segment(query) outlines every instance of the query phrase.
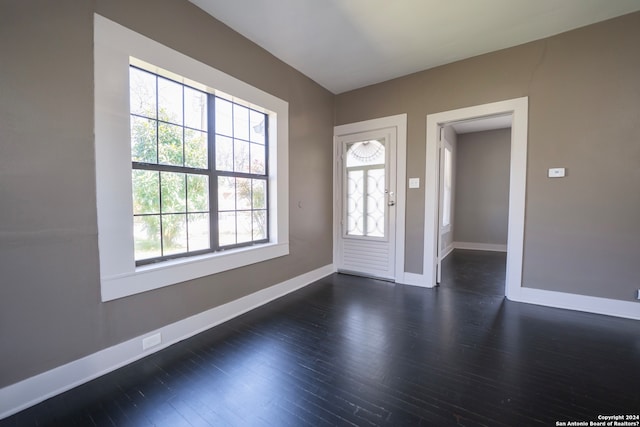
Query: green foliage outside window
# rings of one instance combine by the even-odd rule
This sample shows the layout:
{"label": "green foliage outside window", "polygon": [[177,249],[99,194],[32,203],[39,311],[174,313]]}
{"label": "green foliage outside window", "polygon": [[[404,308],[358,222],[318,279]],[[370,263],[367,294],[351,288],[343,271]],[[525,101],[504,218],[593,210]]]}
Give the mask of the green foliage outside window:
{"label": "green foliage outside window", "polygon": [[[136,260],[152,258],[210,248],[210,211],[208,146],[206,94],[135,68],[131,68],[131,154],[134,165],[132,179]],[[235,221],[219,224],[219,233],[226,233],[225,239],[220,235],[221,244],[232,244],[267,238],[266,191],[266,179],[234,178],[233,193],[225,195],[228,199],[225,209],[219,205],[219,211],[234,215]],[[264,174],[265,167],[264,123],[264,118],[262,124],[254,127],[262,139],[262,144],[217,135],[216,140],[216,167],[225,170]],[[134,166],[138,165],[162,165],[190,169],[152,170],[153,166]],[[244,217],[243,211],[250,215],[249,222],[240,220]],[[252,119],[260,118],[259,114],[251,110]],[[235,106],[248,112],[246,107]],[[183,126],[184,121],[189,127]]]}

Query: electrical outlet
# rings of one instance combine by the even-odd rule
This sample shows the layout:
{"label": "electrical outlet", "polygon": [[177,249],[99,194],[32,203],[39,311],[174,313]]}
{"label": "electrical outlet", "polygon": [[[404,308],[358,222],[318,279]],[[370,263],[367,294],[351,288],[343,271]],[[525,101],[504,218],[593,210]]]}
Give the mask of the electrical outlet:
{"label": "electrical outlet", "polygon": [[640,288],[639,290],[638,288],[637,293],[636,299],[640,300]]}
{"label": "electrical outlet", "polygon": [[159,345],[162,342],[161,333],[158,333],[153,335],[143,338],[142,343],[143,350]]}

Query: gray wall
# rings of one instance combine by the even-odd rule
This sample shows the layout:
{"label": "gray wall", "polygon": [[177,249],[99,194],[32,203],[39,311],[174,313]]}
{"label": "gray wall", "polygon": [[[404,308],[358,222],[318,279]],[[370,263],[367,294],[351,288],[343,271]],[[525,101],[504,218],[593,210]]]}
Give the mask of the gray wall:
{"label": "gray wall", "polygon": [[[3,0],[0,6],[0,230],[0,387],[7,385],[312,270],[332,263],[332,159],[333,95],[186,1],[131,0],[61,0],[55,1]],[[93,11],[290,102],[290,256],[101,304],[98,263],[93,135]]]}
{"label": "gray wall", "polygon": [[[427,114],[523,96],[529,96],[529,130],[523,284],[527,287],[631,301],[640,285],[640,163],[640,86],[637,79],[640,74],[640,13],[635,13],[523,45],[483,55],[342,94],[336,97],[336,125],[402,113],[408,113],[408,141],[407,176],[424,178],[425,150],[425,118]],[[406,224],[405,271],[422,273],[424,223],[424,185],[422,190],[408,192]],[[564,179],[547,179],[546,172],[549,167],[566,167],[569,175]]]}
{"label": "gray wall", "polygon": [[500,129],[458,135],[456,184],[454,241],[461,242],[503,244],[507,244],[511,129]]}

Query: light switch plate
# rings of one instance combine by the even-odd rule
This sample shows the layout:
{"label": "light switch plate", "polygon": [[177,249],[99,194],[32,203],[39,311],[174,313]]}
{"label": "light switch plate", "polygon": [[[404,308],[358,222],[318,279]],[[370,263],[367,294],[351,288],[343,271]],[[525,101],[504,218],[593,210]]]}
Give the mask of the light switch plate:
{"label": "light switch plate", "polygon": [[409,178],[409,187],[410,189],[419,188],[420,186],[420,179],[418,178]]}
{"label": "light switch plate", "polygon": [[550,168],[548,171],[548,177],[551,178],[558,178],[565,177],[566,173],[565,168]]}

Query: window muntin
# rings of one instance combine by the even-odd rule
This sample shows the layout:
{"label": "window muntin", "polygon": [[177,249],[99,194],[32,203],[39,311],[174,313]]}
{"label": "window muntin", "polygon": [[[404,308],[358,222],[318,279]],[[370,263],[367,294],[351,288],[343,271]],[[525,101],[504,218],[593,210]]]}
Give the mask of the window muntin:
{"label": "window muntin", "polygon": [[130,99],[133,214],[135,255],[137,265],[269,241],[268,223],[267,114],[134,66],[130,66]]}

